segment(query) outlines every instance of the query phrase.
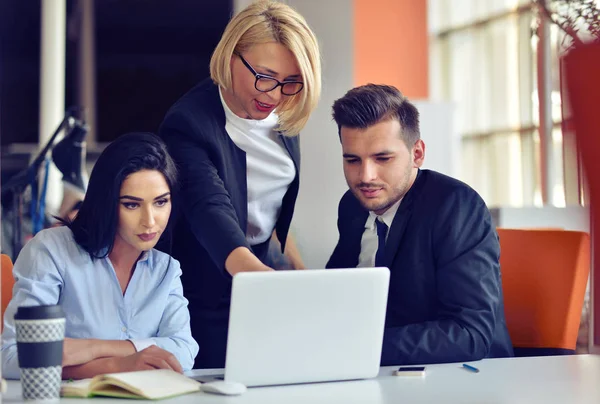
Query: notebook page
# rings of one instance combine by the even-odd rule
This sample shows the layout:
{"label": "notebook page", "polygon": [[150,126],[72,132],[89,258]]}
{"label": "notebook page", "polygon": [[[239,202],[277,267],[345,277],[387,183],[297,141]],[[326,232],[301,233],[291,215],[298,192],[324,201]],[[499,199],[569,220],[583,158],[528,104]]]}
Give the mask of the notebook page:
{"label": "notebook page", "polygon": [[63,381],[61,384],[61,395],[66,396],[74,396],[87,397],[89,394],[89,387],[92,379],[81,379],[83,380],[71,381]]}
{"label": "notebook page", "polygon": [[147,398],[154,399],[162,398],[197,391],[200,389],[200,383],[172,370],[164,369],[153,370],[108,374],[107,373],[106,378],[119,381],[125,385],[130,386],[144,394]]}

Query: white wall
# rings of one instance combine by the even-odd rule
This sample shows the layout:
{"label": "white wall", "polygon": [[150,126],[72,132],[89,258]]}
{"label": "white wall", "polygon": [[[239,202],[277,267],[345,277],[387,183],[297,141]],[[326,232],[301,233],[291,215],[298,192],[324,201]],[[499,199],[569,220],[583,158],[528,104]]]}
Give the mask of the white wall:
{"label": "white wall", "polygon": [[431,169],[456,178],[459,178],[460,158],[460,139],[454,130],[453,121],[454,106],[450,103],[438,102],[420,101],[413,101],[420,114],[420,121],[421,137],[425,144],[425,160],[422,168]]}
{"label": "white wall", "polygon": [[323,268],[337,242],[337,208],[340,198],[347,189],[342,169],[342,155],[336,126],[331,117],[331,107],[334,101],[343,96],[353,85],[353,27],[352,2],[345,0],[290,0],[286,2],[302,14],[317,36],[321,48],[323,68],[322,83],[323,90],[320,103],[301,135],[302,160],[300,192],[292,225],[292,230],[305,263],[310,268]]}

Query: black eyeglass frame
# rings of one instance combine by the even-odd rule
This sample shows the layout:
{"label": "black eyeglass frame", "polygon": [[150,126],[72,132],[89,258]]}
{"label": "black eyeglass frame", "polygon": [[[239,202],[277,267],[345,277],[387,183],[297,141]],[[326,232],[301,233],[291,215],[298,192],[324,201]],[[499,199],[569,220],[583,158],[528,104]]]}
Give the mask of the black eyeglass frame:
{"label": "black eyeglass frame", "polygon": [[[285,81],[281,82],[275,78],[271,76],[258,73],[244,58],[240,53],[234,51],[234,54],[238,56],[242,62],[246,67],[255,77],[255,90],[262,92],[268,92],[272,91],[281,85],[281,90],[282,94],[288,96],[292,96],[298,94],[304,87],[304,83],[300,81]],[[277,83],[271,88],[267,90],[263,90],[258,87],[258,83],[260,79],[268,79]],[[296,92],[290,93],[285,92],[284,87],[287,84],[291,84],[300,85],[300,88]]]}

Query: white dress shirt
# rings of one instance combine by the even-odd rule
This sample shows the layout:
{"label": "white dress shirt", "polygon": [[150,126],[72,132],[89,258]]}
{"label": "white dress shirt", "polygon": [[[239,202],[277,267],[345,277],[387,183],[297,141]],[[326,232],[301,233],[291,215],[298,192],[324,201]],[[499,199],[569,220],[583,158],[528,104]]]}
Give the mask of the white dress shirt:
{"label": "white dress shirt", "polygon": [[390,232],[391,226],[402,199],[400,199],[385,212],[380,216],[376,215],[373,211],[369,211],[369,216],[365,223],[365,229],[362,236],[358,267],[375,267],[375,258],[378,247],[378,237],[376,227],[375,220],[380,220],[388,226],[388,231],[386,236],[386,240]]}
{"label": "white dress shirt", "polygon": [[226,104],[219,88],[220,95],[226,118],[226,131],[234,143],[246,153],[248,213],[246,239],[251,246],[267,241],[274,229],[281,210],[283,198],[296,174],[294,163],[275,129],[278,124],[278,116],[274,111],[263,120],[244,119],[233,113]]}

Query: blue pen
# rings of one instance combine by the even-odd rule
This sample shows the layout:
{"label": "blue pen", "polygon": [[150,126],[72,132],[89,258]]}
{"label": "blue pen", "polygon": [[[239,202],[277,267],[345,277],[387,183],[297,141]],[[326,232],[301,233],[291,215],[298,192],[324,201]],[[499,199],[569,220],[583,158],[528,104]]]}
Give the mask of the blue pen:
{"label": "blue pen", "polygon": [[479,369],[473,366],[466,364],[461,365],[466,369],[470,371],[475,373],[479,373]]}

